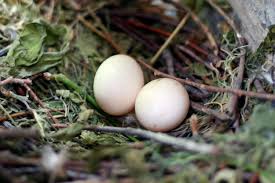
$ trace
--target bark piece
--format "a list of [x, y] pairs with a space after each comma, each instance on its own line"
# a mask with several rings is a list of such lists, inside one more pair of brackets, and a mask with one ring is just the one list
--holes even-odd
[[253, 51], [257, 51], [256, 50], [265, 38], [268, 32], [270, 26], [275, 24], [275, 0], [228, 0], [229, 4], [230, 3], [238, 17], [241, 23], [241, 31], [242, 35], [246, 38], [249, 44], [249, 45]]

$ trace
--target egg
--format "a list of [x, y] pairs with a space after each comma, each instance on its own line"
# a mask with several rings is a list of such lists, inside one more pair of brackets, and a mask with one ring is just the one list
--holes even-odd
[[110, 57], [103, 62], [98, 69], [95, 75], [93, 86], [94, 94], [96, 100], [101, 109], [107, 113], [111, 115], [117, 116], [126, 114], [134, 109], [135, 101], [136, 97], [138, 93], [144, 85], [144, 79], [143, 72], [141, 68], [137, 62], [131, 57], [126, 55], [119, 54]]
[[167, 78], [160, 78], [152, 81], [145, 85], [139, 93], [136, 99], [135, 106], [135, 110], [136, 116], [141, 125], [147, 129], [158, 132], [163, 132], [171, 130], [175, 128], [180, 125], [185, 118], [188, 112], [190, 103], [188, 94], [186, 90], [181, 83], [175, 80]]

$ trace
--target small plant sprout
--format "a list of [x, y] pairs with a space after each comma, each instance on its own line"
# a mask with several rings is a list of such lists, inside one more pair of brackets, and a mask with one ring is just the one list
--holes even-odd
[[146, 128], [153, 131], [163, 132], [171, 130], [178, 126], [185, 118], [188, 112], [189, 106], [190, 105], [189, 96], [182, 84], [175, 80], [166, 78], [160, 78], [162, 79], [157, 79], [150, 82], [144, 86], [138, 95], [135, 104], [135, 108], [136, 116], [141, 125]]
[[135, 101], [136, 97], [138, 93], [144, 85], [144, 78], [143, 73], [141, 68], [135, 60], [129, 56], [118, 54], [110, 57], [103, 62], [98, 69], [95, 76], [93, 85], [95, 98], [99, 106], [108, 114], [118, 116], [126, 114], [134, 109]]

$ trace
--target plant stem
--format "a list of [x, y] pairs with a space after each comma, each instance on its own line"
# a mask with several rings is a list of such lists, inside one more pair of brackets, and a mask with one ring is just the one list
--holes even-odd
[[[82, 96], [85, 97], [86, 101], [89, 103], [98, 110], [101, 111], [101, 110], [93, 97], [89, 95], [84, 91], [83, 91], [81, 87], [79, 86], [74, 82], [68, 78], [63, 74], [53, 74], [55, 75], [50, 75], [50, 78], [54, 78], [57, 82], [61, 82], [62, 83], [67, 87], [72, 90], [76, 91], [78, 93]], [[46, 74], [48, 75], [49, 73]], [[49, 76], [45, 76], [47, 77]]]
[[151, 66], [142, 61], [138, 60], [137, 60], [139, 63], [145, 67], [153, 72], [154, 72], [155, 76], [160, 76], [170, 78], [178, 81], [182, 83], [183, 84], [192, 86], [197, 88], [206, 90], [211, 92], [230, 93], [235, 94], [240, 97], [241, 96], [245, 96], [263, 99], [271, 100], [275, 100], [275, 96], [274, 94], [270, 94], [260, 93], [249, 91], [245, 91], [240, 89], [230, 88], [223, 88], [215, 86], [212, 86], [204, 84], [198, 83], [185, 79], [175, 77], [165, 73], [158, 71], [160, 70], [155, 69]]

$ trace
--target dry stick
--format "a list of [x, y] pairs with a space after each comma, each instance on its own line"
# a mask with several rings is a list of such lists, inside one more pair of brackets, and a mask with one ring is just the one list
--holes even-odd
[[36, 129], [30, 129], [16, 128], [12, 128], [10, 129], [0, 130], [0, 138], [36, 138], [40, 137], [40, 134], [38, 130]]
[[194, 110], [203, 112], [209, 115], [211, 115], [218, 119], [222, 121], [230, 120], [231, 118], [231, 117], [224, 113], [221, 113], [217, 111], [206, 107], [200, 104], [195, 102], [191, 102], [191, 106]]
[[[101, 126], [91, 125], [83, 128], [83, 130], [93, 131], [97, 132], [114, 133], [120, 133], [126, 135], [130, 135], [137, 136], [148, 139], [153, 140], [162, 144], [170, 145], [175, 147], [177, 148], [184, 149], [190, 151], [199, 153], [212, 154], [217, 154], [219, 151], [218, 147], [215, 146], [210, 144], [206, 144], [194, 142], [194, 141], [181, 138], [174, 137], [166, 134], [165, 133], [153, 132], [145, 130], [132, 128], [129, 127], [125, 128], [119, 127], [105, 126]], [[56, 125], [54, 123], [54, 127], [59, 128], [64, 128], [68, 127], [68, 126], [64, 124], [60, 124]]]
[[174, 67], [174, 63], [173, 61], [174, 59], [170, 50], [165, 50], [163, 53], [163, 57], [166, 62], [167, 68], [167, 70], [169, 74], [174, 76], [175, 74]]
[[55, 0], [51, 0], [48, 13], [47, 13], [46, 17], [48, 20], [49, 21], [53, 20], [52, 19], [55, 6]]
[[119, 18], [115, 17], [112, 17], [112, 21], [114, 22], [116, 26], [122, 30], [134, 39], [138, 41], [148, 48], [151, 51], [155, 52], [159, 47], [157, 44], [146, 37], [141, 33], [140, 33], [133, 28], [132, 28], [125, 23]]
[[185, 45], [186, 45], [190, 47], [196, 51], [200, 53], [205, 56], [208, 56], [209, 54], [207, 51], [200, 47], [196, 44], [190, 41], [191, 40], [187, 40], [185, 41]]
[[150, 61], [150, 64], [153, 65], [154, 65], [154, 64], [162, 53], [167, 47], [170, 43], [172, 40], [178, 33], [186, 23], [189, 17], [189, 13], [187, 14], [183, 17], [181, 21], [172, 33], [165, 42], [159, 49], [158, 51]]
[[182, 46], [177, 46], [179, 50], [180, 50], [186, 54], [193, 58], [201, 64], [208, 68], [209, 69], [215, 72], [217, 72], [217, 69], [212, 66], [208, 63], [198, 56], [191, 50], [186, 47], [181, 45]]
[[239, 32], [236, 26], [235, 25], [234, 21], [221, 9], [218, 5], [211, 0], [205, 0], [222, 16], [226, 21], [228, 25], [229, 24], [235, 32], [239, 34]]
[[210, 31], [208, 27], [201, 21], [199, 17], [188, 8], [174, 1], [170, 0], [164, 0], [164, 1], [172, 4], [179, 9], [181, 9], [189, 13], [191, 17], [194, 21], [202, 30], [205, 34], [211, 46], [212, 47], [213, 47], [215, 55], [217, 55], [219, 51], [216, 41], [213, 35]]
[[90, 23], [84, 19], [84, 17], [79, 15], [78, 17], [77, 17], [79, 21], [93, 32], [97, 34], [99, 36], [104, 39], [115, 49], [117, 53], [121, 53], [123, 52], [119, 45], [118, 45], [112, 40], [111, 36], [106, 34], [107, 33], [103, 33], [100, 31]]
[[262, 93], [266, 93], [259, 79], [255, 79], [254, 81], [254, 85], [257, 91], [258, 92]]
[[[237, 37], [239, 44], [239, 46], [244, 46], [244, 38], [243, 38], [235, 25], [234, 21], [216, 4], [211, 0], [205, 0], [221, 15], [232, 28], [234, 31]], [[235, 79], [233, 84], [233, 88], [240, 89], [243, 81], [243, 79], [245, 68], [245, 58], [246, 50], [242, 48], [239, 62], [238, 71], [237, 77]], [[238, 99], [239, 97], [235, 95], [233, 95], [229, 101], [230, 102], [229, 105], [228, 111], [233, 117], [237, 117], [236, 114], [237, 107], [238, 103]]]
[[[19, 112], [12, 114], [10, 114], [10, 116], [12, 119], [15, 118], [24, 117], [28, 116], [32, 114], [32, 112], [28, 111], [24, 111], [26, 112]], [[0, 122], [3, 122], [8, 120], [11, 119], [7, 116], [8, 117], [0, 117]]]
[[127, 22], [128, 24], [136, 27], [141, 28], [145, 30], [147, 30], [161, 35], [167, 37], [168, 37], [172, 34], [169, 32], [167, 32], [163, 30], [156, 28], [151, 27], [136, 20], [128, 20]]
[[160, 143], [173, 146], [179, 148], [199, 153], [211, 154], [215, 154], [219, 152], [219, 150], [216, 146], [208, 144], [198, 143], [191, 140], [189, 140], [182, 138], [178, 138], [168, 135], [164, 133], [158, 133], [145, 130], [132, 128], [110, 127], [106, 126], [102, 127], [98, 126], [90, 126], [83, 129], [86, 129], [84, 130], [97, 131], [95, 132], [120, 133], [126, 135], [135, 135], [144, 138], [148, 139], [153, 140]]
[[[238, 72], [237, 76], [234, 81], [233, 86], [233, 88], [240, 89], [243, 81], [243, 79], [245, 68], [245, 55], [246, 51], [244, 50], [242, 50], [241, 53], [242, 54], [239, 61]], [[238, 103], [239, 96], [235, 95], [232, 95], [230, 100], [229, 98], [229, 106], [228, 111], [233, 117], [237, 117], [236, 114], [237, 107]]]
[[158, 71], [160, 70], [155, 69], [151, 66], [142, 61], [138, 60], [137, 60], [139, 63], [148, 69], [152, 71], [153, 71], [156, 76], [160, 76], [170, 78], [178, 81], [182, 83], [183, 84], [192, 86], [197, 88], [206, 90], [211, 92], [230, 93], [235, 94], [240, 97], [241, 96], [245, 96], [263, 99], [271, 100], [275, 100], [275, 95], [271, 94], [266, 94], [254, 92], [231, 88], [224, 88], [197, 83], [189, 80], [185, 79], [178, 78], [165, 73]]
[[10, 77], [4, 80], [0, 81], [0, 86], [1, 86], [9, 84], [30, 84], [33, 82], [29, 79], [21, 79]]
[[101, 20], [95, 13], [96, 9], [92, 10], [89, 10], [89, 14], [91, 15], [94, 20], [95, 18], [95, 23], [98, 24], [99, 30], [100, 28], [105, 36], [106, 37], [112, 42], [114, 43], [115, 48], [118, 54], [119, 53], [124, 53], [123, 49], [121, 48], [119, 44], [115, 44], [117, 43], [113, 41], [113, 37], [112, 36], [109, 32], [108, 30], [104, 25]]
[[[42, 107], [46, 109], [46, 107], [42, 101], [40, 99], [30, 87], [26, 84], [24, 84], [24, 86], [29, 93], [32, 98]], [[47, 115], [49, 116], [52, 121], [56, 124], [60, 123], [59, 122], [50, 112], [49, 110], [46, 110]]]

